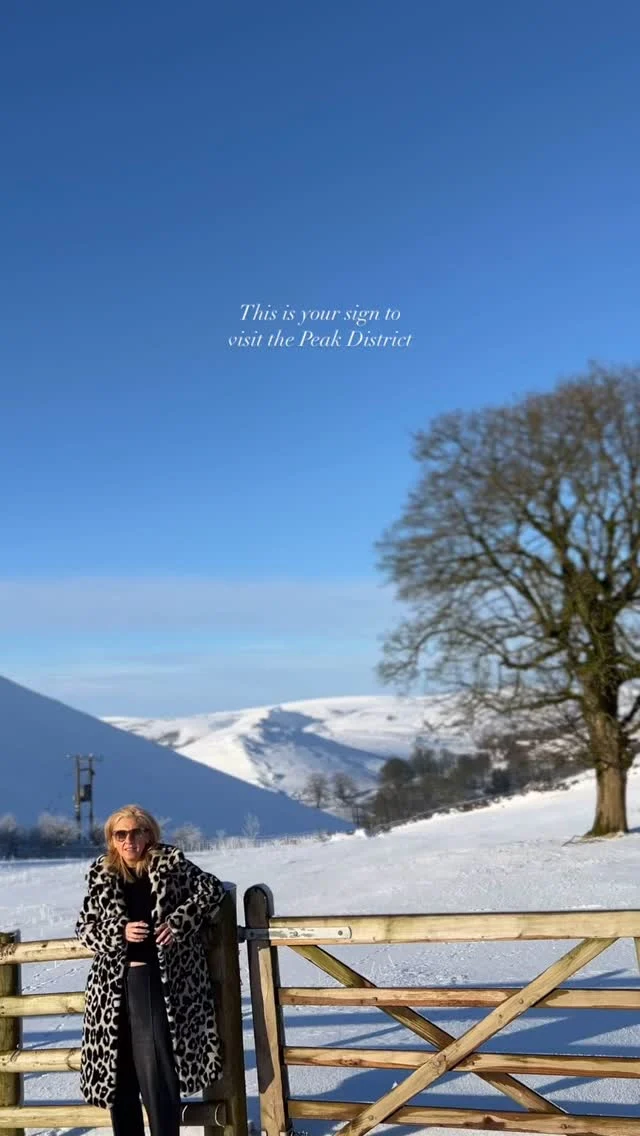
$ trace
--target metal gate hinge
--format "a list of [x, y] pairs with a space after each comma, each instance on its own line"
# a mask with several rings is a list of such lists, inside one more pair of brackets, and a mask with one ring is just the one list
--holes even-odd
[[303, 940], [349, 940], [352, 936], [351, 928], [347, 926], [321, 927], [306, 926], [299, 927], [242, 928], [243, 937], [246, 941]]

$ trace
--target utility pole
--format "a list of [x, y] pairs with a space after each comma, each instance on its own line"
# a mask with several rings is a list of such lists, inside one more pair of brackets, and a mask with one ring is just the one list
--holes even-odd
[[75, 780], [74, 811], [79, 841], [82, 837], [82, 806], [87, 803], [89, 813], [88, 822], [89, 820], [88, 835], [90, 839], [93, 830], [94, 818], [93, 801], [94, 803], [93, 782], [95, 775], [94, 763], [103, 759], [92, 754], [87, 755], [75, 754], [76, 755], [67, 755], [75, 761]]

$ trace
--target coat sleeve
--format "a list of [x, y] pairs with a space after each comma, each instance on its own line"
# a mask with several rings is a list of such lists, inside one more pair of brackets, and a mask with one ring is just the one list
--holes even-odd
[[126, 921], [122, 915], [110, 916], [104, 914], [99, 904], [100, 886], [98, 880], [98, 868], [94, 863], [89, 870], [87, 892], [75, 928], [76, 937], [87, 947], [97, 953], [117, 955], [124, 947], [124, 929]]
[[205, 920], [209, 921], [215, 916], [219, 909], [225, 893], [223, 885], [215, 875], [205, 872], [185, 857], [181, 850], [176, 850], [177, 867], [185, 880], [189, 894], [188, 898], [167, 917], [166, 922], [177, 941], [181, 940], [198, 931]]

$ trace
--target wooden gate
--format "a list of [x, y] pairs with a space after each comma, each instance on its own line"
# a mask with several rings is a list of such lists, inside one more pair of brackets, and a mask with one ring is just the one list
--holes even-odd
[[[340, 1132], [345, 1136], [362, 1136], [383, 1123], [592, 1136], [640, 1136], [640, 1115], [617, 1117], [569, 1113], [518, 1080], [514, 1075], [563, 1075], [569, 1077], [640, 1078], [640, 1058], [563, 1055], [478, 1053], [477, 1049], [534, 1006], [562, 1010], [607, 1009], [640, 1011], [640, 989], [564, 989], [560, 985], [624, 936], [640, 942], [640, 912], [627, 910], [492, 914], [275, 917], [269, 889], [255, 885], [244, 896], [262, 1130], [265, 1136], [279, 1136], [292, 1130], [292, 1121], [316, 1119], [346, 1121]], [[395, 944], [468, 941], [551, 940], [583, 940], [521, 988], [380, 988], [324, 949], [325, 945]], [[282, 1008], [291, 1005], [375, 1006], [434, 1048], [409, 1050], [291, 1047], [286, 1044]], [[402, 1082], [374, 1102], [293, 1099], [289, 1092], [287, 1069], [294, 1064], [413, 1070]], [[414, 1106], [411, 1098], [452, 1070], [474, 1072], [521, 1107], [510, 1111]], [[292, 949], [342, 986], [287, 988], [280, 985], [277, 948]], [[414, 1007], [487, 1007], [487, 1015], [457, 1039], [415, 1011]]]
[[[21, 994], [20, 965], [29, 963], [91, 958], [93, 954], [76, 939], [21, 942], [16, 933], [0, 933], [0, 1129], [12, 1136], [24, 1136], [24, 1128], [101, 1127], [112, 1127], [109, 1111], [82, 1103], [59, 1105], [24, 1105], [23, 1100], [23, 1074], [31, 1072], [73, 1072], [80, 1068], [80, 1048], [22, 1048], [22, 1019], [27, 1016], [78, 1015], [84, 1011], [84, 994], [76, 992], [41, 994]], [[203, 1101], [187, 1103], [182, 1110], [181, 1124], [203, 1126], [206, 1136], [246, 1136], [247, 1125], [235, 890], [226, 884], [227, 891], [215, 923], [204, 933], [209, 966], [216, 997], [218, 1027], [222, 1042], [224, 1062], [222, 1077], [203, 1093]]]

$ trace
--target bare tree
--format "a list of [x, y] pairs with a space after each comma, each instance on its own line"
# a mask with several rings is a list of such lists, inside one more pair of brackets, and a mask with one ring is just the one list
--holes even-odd
[[75, 822], [70, 818], [63, 815], [52, 814], [45, 811], [39, 815], [37, 826], [38, 836], [43, 845], [58, 848], [73, 844], [78, 838]]
[[99, 847], [104, 847], [104, 822], [97, 818], [94, 822], [89, 834], [90, 842]]
[[333, 775], [332, 784], [333, 798], [340, 804], [345, 807], [349, 807], [354, 801], [358, 793], [358, 789], [355, 781], [350, 775], [338, 769]]
[[401, 518], [379, 541], [380, 565], [411, 613], [386, 640], [380, 676], [407, 687], [423, 674], [460, 693], [467, 718], [486, 708], [506, 714], [568, 711], [586, 730], [590, 757], [596, 772], [597, 798], [592, 835], [627, 831], [626, 780], [632, 759], [631, 730], [640, 710], [640, 693], [623, 689], [640, 675], [640, 367], [605, 369], [592, 364], [587, 374], [559, 384], [552, 392], [529, 396], [510, 405], [469, 413], [457, 412], [436, 419], [428, 431], [416, 434], [414, 455], [420, 467], [420, 478]]
[[4, 814], [0, 819], [0, 857], [9, 858], [15, 855], [17, 849], [20, 831], [15, 817], [11, 814]]
[[202, 847], [204, 840], [203, 834], [199, 827], [190, 822], [186, 822], [174, 830], [172, 834], [172, 842], [184, 852], [197, 850]]
[[242, 835], [248, 839], [256, 840], [259, 835], [261, 826], [259, 818], [255, 814], [247, 813], [244, 819], [242, 829]]
[[320, 809], [324, 808], [329, 801], [330, 797], [330, 790], [328, 778], [323, 773], [317, 772], [309, 775], [303, 787], [301, 795], [304, 801]]

